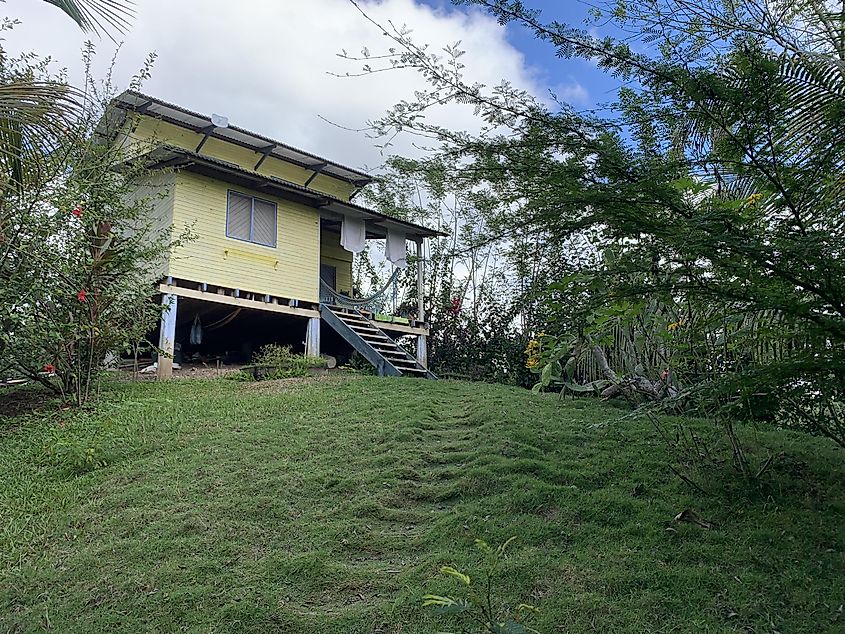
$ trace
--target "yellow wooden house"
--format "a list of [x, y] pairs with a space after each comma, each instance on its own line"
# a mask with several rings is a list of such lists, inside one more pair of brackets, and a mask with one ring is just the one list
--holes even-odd
[[[367, 174], [235, 126], [221, 116], [200, 114], [132, 90], [114, 99], [109, 117], [111, 126], [121, 130], [121, 141], [150, 168], [152, 177], [138, 189], [156, 193], [155, 221], [179, 230], [188, 226], [196, 238], [173, 250], [159, 274], [164, 311], [158, 342], [169, 358], [159, 358], [159, 377], [170, 377], [174, 352], [230, 351], [240, 345], [246, 352], [268, 342], [288, 343], [314, 356], [321, 354], [321, 341], [335, 349], [356, 350], [376, 367], [381, 375], [434, 377], [427, 367], [427, 325], [421, 300], [409, 319], [393, 320], [375, 314], [371, 300], [355, 297], [352, 275], [353, 251], [341, 246], [342, 235], [359, 235], [358, 241], [387, 239], [392, 251], [412, 246], [417, 254], [418, 297], [422, 297], [424, 240], [438, 232], [379, 213], [351, 201], [370, 180]], [[416, 354], [412, 356], [394, 342], [398, 336], [416, 337]]]

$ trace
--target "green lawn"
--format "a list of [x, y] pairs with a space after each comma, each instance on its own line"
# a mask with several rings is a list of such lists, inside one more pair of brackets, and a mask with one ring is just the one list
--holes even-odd
[[[845, 459], [829, 442], [796, 433], [743, 429], [756, 446], [784, 453], [760, 488], [714, 479], [706, 484], [719, 494], [706, 497], [690, 489], [667, 470], [665, 450], [648, 422], [623, 419], [624, 411], [590, 400], [565, 401], [515, 388], [448, 381], [342, 377], [249, 384], [220, 380], [117, 384], [108, 388], [97, 412], [50, 411], [0, 420], [0, 632], [306, 632], [406, 634], [450, 629], [419, 606], [423, 593], [454, 591], [459, 584], [438, 574], [439, 566], [450, 563], [474, 571], [477, 537], [496, 545], [515, 534], [498, 594], [503, 602], [534, 602], [543, 610], [533, 625], [542, 632], [845, 632]], [[711, 530], [672, 519], [687, 507], [715, 524]], [[110, 463], [84, 473], [84, 447]]]

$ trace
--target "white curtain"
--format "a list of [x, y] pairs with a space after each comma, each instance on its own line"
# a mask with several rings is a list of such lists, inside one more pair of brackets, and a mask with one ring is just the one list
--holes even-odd
[[353, 253], [358, 253], [364, 250], [366, 238], [366, 230], [363, 218], [357, 218], [344, 216], [341, 228], [341, 245], [344, 249]]
[[406, 254], [407, 256], [406, 245], [406, 238], [405, 234], [397, 231], [389, 230], [387, 235], [386, 246], [386, 257], [396, 268], [403, 269], [407, 268]]

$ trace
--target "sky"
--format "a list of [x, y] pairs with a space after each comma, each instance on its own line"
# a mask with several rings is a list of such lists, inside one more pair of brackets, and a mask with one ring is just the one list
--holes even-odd
[[[143, 92], [201, 113], [226, 115], [231, 123], [354, 167], [376, 170], [386, 157], [376, 141], [359, 131], [398, 101], [413, 98], [414, 91], [426, 86], [414, 71], [394, 71], [353, 78], [335, 76], [359, 72], [362, 64], [339, 58], [340, 51], [357, 52], [365, 46], [373, 53], [386, 52], [391, 43], [346, 0], [242, 0], [234, 3], [221, 0], [135, 0], [137, 14], [126, 34], [114, 36], [122, 41], [114, 71], [115, 84], [125, 87], [152, 51], [158, 55], [150, 79], [143, 85]], [[502, 26], [478, 9], [454, 6], [447, 0], [360, 0], [361, 7], [381, 24], [408, 25], [416, 42], [428, 43], [434, 51], [461, 40], [467, 80], [492, 86], [504, 79], [544, 100], [551, 91], [580, 111], [613, 99], [614, 82], [588, 61], [556, 59], [552, 46], [538, 41], [518, 26]], [[7, 0], [2, 6], [6, 16], [22, 22], [6, 35], [2, 45], [9, 54], [32, 52], [52, 58], [54, 70], [67, 69], [70, 80], [78, 84], [82, 76], [81, 48], [87, 38], [97, 44], [96, 75], [104, 76], [117, 47], [111, 39], [83, 34], [70, 19], [48, 3], [34, 0]], [[533, 0], [528, 3], [543, 10], [544, 17], [582, 26], [587, 6], [575, 0]], [[478, 122], [469, 108], [452, 105], [434, 114], [431, 120], [455, 129], [477, 130]], [[413, 138], [403, 135], [388, 152], [416, 156], [423, 152]]]

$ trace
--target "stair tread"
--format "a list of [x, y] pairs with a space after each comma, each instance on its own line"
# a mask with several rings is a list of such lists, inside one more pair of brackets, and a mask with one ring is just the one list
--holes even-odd
[[370, 321], [365, 318], [359, 316], [346, 314], [341, 314], [337, 316], [339, 316], [343, 321], [347, 322], [351, 322], [370, 323]]
[[355, 320], [342, 320], [345, 324], [351, 327], [371, 327], [368, 322]]
[[376, 333], [364, 332], [359, 332], [352, 330], [359, 336], [365, 339], [365, 340], [370, 339], [394, 346], [398, 345], [385, 335]]
[[354, 330], [369, 331], [374, 333], [378, 333], [386, 336], [380, 329], [374, 328], [370, 326], [364, 325], [357, 325], [347, 324]]
[[368, 323], [364, 322], [350, 321], [343, 322], [348, 326], [355, 329], [375, 329]]
[[402, 352], [398, 351], [392, 351], [388, 353], [381, 356], [387, 356], [403, 363], [408, 363], [415, 364], [416, 362], [411, 358], [407, 355]]
[[350, 322], [364, 322], [368, 323], [371, 321], [364, 317], [356, 314], [335, 312], [334, 313], [338, 318], [347, 323]]
[[337, 315], [356, 315], [357, 313], [352, 312], [355, 308], [348, 308], [345, 306], [339, 306], [335, 304], [322, 304], [327, 308]]
[[418, 367], [416, 362], [413, 360], [405, 358], [401, 359], [387, 359], [397, 367], [401, 366], [406, 367], [411, 367], [415, 368]]
[[377, 331], [371, 330], [357, 329], [353, 328], [352, 330], [357, 334], [370, 337], [383, 339], [393, 341], [393, 340], [384, 333]]

